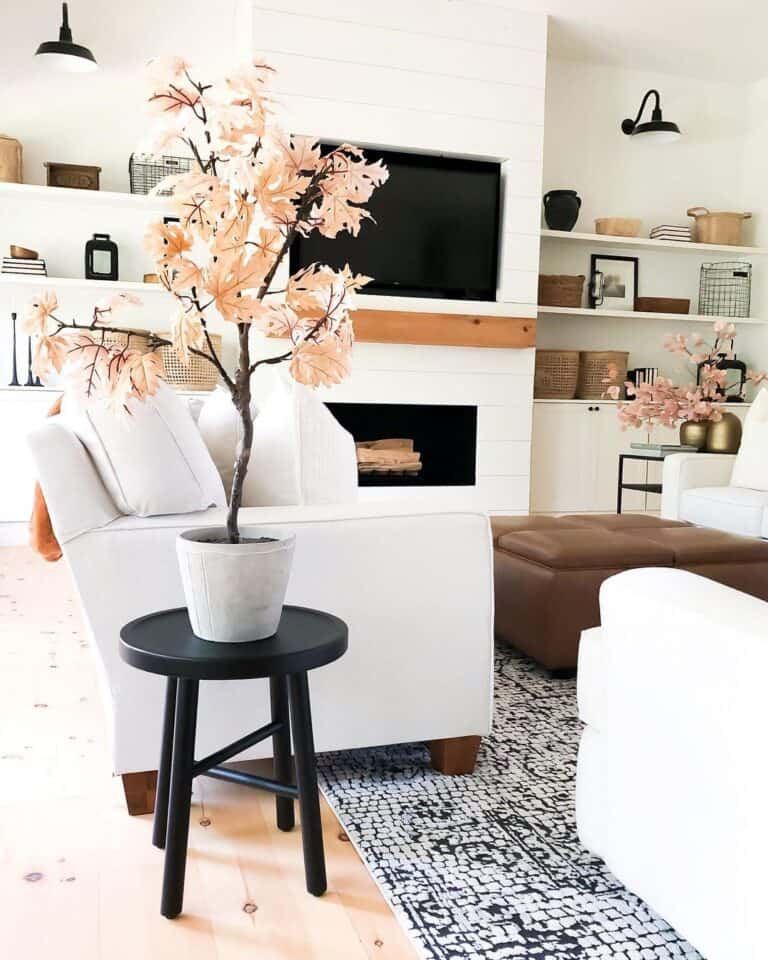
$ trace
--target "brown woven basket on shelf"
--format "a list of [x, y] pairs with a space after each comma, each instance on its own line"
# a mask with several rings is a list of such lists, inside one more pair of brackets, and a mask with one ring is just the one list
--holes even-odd
[[537, 349], [535, 359], [534, 399], [574, 399], [576, 393], [579, 369], [579, 352], [575, 351], [551, 349], [547, 350]]
[[[167, 383], [176, 390], [195, 391], [212, 391], [218, 383], [218, 373], [214, 365], [207, 360], [194, 354], [190, 355], [189, 364], [184, 364], [179, 358], [173, 347], [168, 345], [161, 345], [158, 349], [164, 368], [164, 376]], [[217, 355], [221, 358], [221, 336], [212, 334], [210, 338]], [[160, 334], [165, 338], [170, 338], [170, 334]]]
[[[576, 395], [578, 399], [595, 400], [601, 399], [610, 385], [615, 384], [621, 387], [623, 397], [624, 391], [624, 383], [627, 377], [628, 352], [616, 351], [581, 351], [579, 361], [579, 374]], [[604, 382], [608, 377], [608, 366], [613, 363], [618, 368], [618, 372], [614, 380], [609, 383]]]
[[129, 348], [140, 353], [147, 353], [151, 348], [151, 335], [149, 331], [141, 330], [127, 332], [101, 331], [99, 336], [93, 335], [95, 340], [107, 347], [118, 347], [122, 349]]
[[582, 304], [582, 295], [585, 279], [584, 275], [575, 276], [565, 275], [539, 275], [538, 304], [544, 306], [574, 307], [579, 308]]

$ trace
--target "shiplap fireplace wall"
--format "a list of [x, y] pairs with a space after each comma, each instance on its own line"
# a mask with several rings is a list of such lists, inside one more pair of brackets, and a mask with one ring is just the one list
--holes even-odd
[[[314, 134], [327, 140], [503, 161], [503, 191], [499, 299], [509, 316], [536, 317], [546, 58], [546, 17], [474, 0], [390, 0], [385, 4], [347, 0], [246, 0], [241, 11], [245, 26], [240, 35], [243, 55], [261, 56], [278, 69], [276, 88], [295, 132]], [[432, 502], [438, 497], [501, 512], [524, 512], [528, 510], [534, 350], [357, 343], [352, 378], [323, 395], [326, 400], [363, 403], [472, 404], [478, 407], [477, 485], [466, 488], [418, 488], [407, 495]], [[392, 489], [365, 489], [365, 496], [393, 496]], [[425, 313], [438, 308], [428, 300], [419, 301]]]

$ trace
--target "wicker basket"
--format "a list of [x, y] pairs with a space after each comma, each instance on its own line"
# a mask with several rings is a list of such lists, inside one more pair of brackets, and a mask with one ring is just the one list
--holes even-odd
[[585, 279], [584, 275], [575, 276], [561, 275], [539, 275], [538, 303], [542, 306], [575, 307], [579, 308], [582, 304], [582, 295]]
[[[627, 378], [628, 352], [616, 351], [584, 351], [580, 352], [578, 381], [576, 395], [578, 399], [595, 400], [602, 399], [608, 387], [615, 384], [621, 387], [623, 396], [623, 385]], [[618, 369], [618, 373], [612, 384], [604, 382], [608, 376], [608, 364], [614, 364]]]
[[149, 331], [141, 330], [129, 331], [131, 332], [101, 331], [101, 338], [94, 338], [99, 340], [105, 347], [118, 347], [122, 349], [129, 348], [140, 353], [147, 353], [151, 348], [151, 335]]
[[534, 399], [573, 399], [576, 393], [579, 369], [579, 352], [564, 350], [547, 350], [537, 349], [535, 359]]
[[[207, 360], [194, 354], [190, 355], [189, 364], [184, 364], [179, 358], [173, 347], [168, 345], [161, 345], [158, 349], [164, 368], [164, 376], [167, 383], [176, 390], [193, 391], [212, 391], [218, 383], [218, 373], [214, 365]], [[221, 336], [212, 334], [210, 338], [217, 355], [221, 358]], [[170, 334], [161, 334], [165, 338], [169, 338]]]

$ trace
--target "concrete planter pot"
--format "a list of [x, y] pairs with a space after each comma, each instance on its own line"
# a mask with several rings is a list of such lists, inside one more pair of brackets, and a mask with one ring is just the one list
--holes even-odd
[[[195, 528], [181, 533], [177, 538], [177, 553], [192, 629], [197, 636], [212, 642], [245, 642], [268, 638], [276, 632], [289, 580], [295, 541], [295, 534], [276, 528], [246, 527], [240, 529], [241, 538], [251, 542], [232, 544], [226, 541], [227, 533], [224, 527]], [[273, 538], [268, 541], [258, 542], [259, 538]]]

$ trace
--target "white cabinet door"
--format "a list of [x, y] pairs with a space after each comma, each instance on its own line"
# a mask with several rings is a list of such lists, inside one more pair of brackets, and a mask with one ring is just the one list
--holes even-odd
[[[619, 455], [632, 453], [631, 443], [636, 442], [648, 442], [648, 434], [639, 428], [622, 431], [618, 417], [617, 405], [613, 403], [597, 402], [592, 416], [596, 419], [598, 426], [597, 466], [592, 511], [616, 513], [619, 464]], [[643, 461], [624, 461], [624, 482], [647, 483], [647, 463]], [[622, 498], [622, 512], [644, 511], [647, 506], [645, 492], [624, 490]]]
[[590, 404], [559, 402], [534, 402], [531, 479], [531, 510], [537, 513], [583, 512], [596, 509], [593, 504], [598, 440], [597, 433], [598, 419]]

